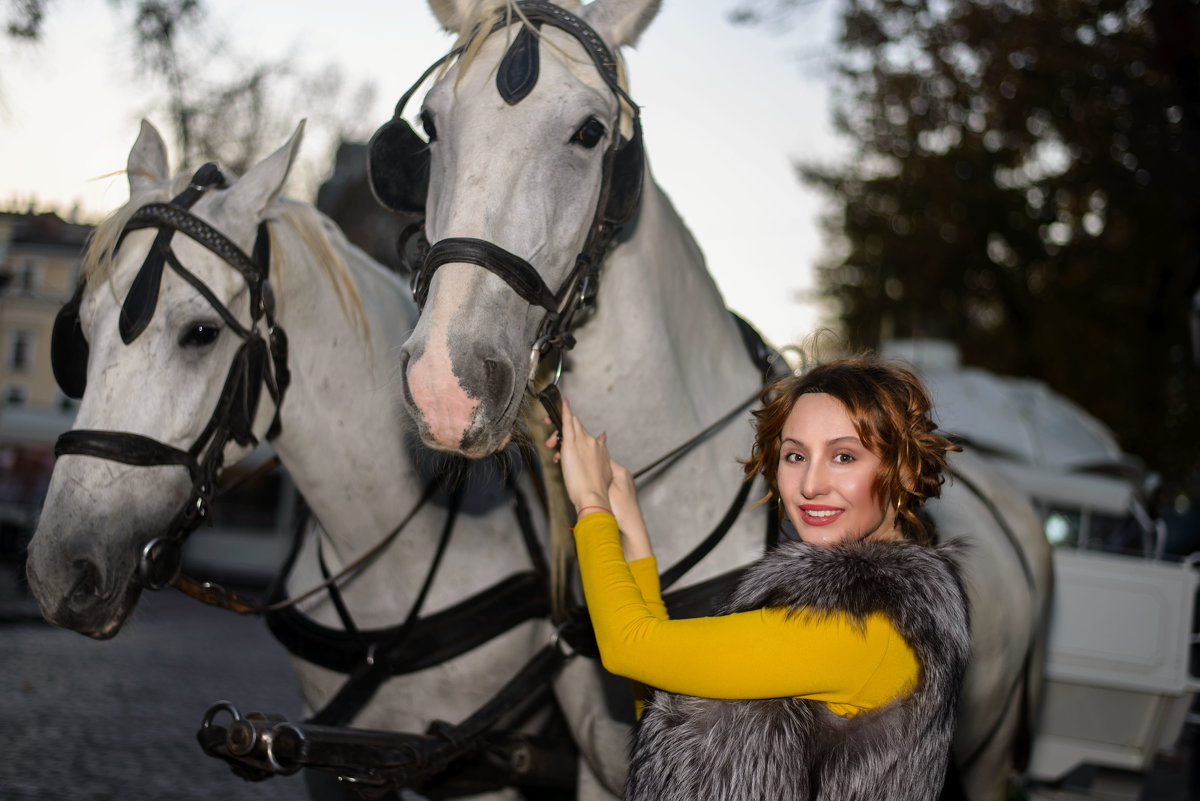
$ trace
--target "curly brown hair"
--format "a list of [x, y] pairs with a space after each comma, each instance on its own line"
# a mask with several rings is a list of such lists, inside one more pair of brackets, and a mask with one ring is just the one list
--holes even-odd
[[754, 411], [756, 435], [750, 457], [743, 462], [746, 481], [761, 472], [768, 482], [768, 493], [759, 503], [778, 498], [777, 474], [783, 428], [798, 399], [804, 394], [827, 393], [843, 403], [864, 446], [881, 459], [881, 469], [874, 482], [874, 494], [884, 507], [897, 506], [897, 524], [903, 536], [926, 545], [932, 541], [932, 532], [917, 512], [927, 499], [939, 497], [944, 478], [947, 452], [962, 449], [938, 432], [930, 416], [932, 406], [922, 381], [911, 369], [868, 354], [818, 364], [800, 375], [784, 377], [765, 388], [761, 395], [762, 408]]

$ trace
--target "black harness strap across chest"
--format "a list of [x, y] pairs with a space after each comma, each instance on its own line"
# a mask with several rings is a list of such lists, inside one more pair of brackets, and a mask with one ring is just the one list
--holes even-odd
[[[531, 563], [531, 569], [507, 577], [448, 608], [429, 615], [421, 615], [424, 597], [436, 574], [455, 526], [461, 489], [451, 492], [448, 514], [427, 577], [406, 619], [398, 625], [379, 629], [359, 629], [346, 612], [340, 612], [344, 628], [336, 629], [320, 624], [289, 604], [267, 609], [266, 620], [273, 635], [295, 656], [348, 676], [341, 689], [309, 721], [323, 725], [344, 725], [362, 710], [386, 679], [436, 666], [468, 652], [524, 622], [546, 617], [549, 611], [546, 560], [537, 537], [528, 500], [516, 481], [516, 473], [510, 473], [506, 483], [519, 533]], [[282, 580], [271, 591], [273, 602], [283, 597]], [[280, 576], [287, 576], [297, 555], [295, 550]], [[443, 482], [439, 476], [425, 492], [426, 497]], [[332, 596], [336, 607], [340, 598]]]

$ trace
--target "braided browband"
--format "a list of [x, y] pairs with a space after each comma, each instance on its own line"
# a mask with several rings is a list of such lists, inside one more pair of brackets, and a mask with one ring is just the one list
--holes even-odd
[[150, 203], [139, 208], [130, 219], [126, 231], [164, 225], [179, 231], [208, 249], [242, 274], [252, 287], [257, 287], [264, 277], [264, 266], [257, 263], [236, 244], [202, 220], [181, 207], [168, 203]]
[[[580, 17], [546, 0], [521, 0], [516, 5], [521, 14], [530, 23], [549, 24], [572, 35], [590, 55], [601, 76], [612, 91], [632, 109], [632, 113], [637, 116], [640, 110], [620, 84], [616, 57], [597, 32]], [[449, 60], [461, 55], [466, 50], [465, 46], [459, 46], [435, 61], [399, 99], [394, 110], [394, 118], [400, 118], [409, 100], [436, 69]], [[513, 17], [503, 8], [497, 11], [497, 18], [488, 32], [488, 36], [514, 23]]]
[[[624, 91], [620, 88], [616, 57], [594, 29], [578, 16], [552, 3], [541, 0], [522, 0], [516, 4], [519, 10], [529, 21], [546, 23], [563, 30], [574, 36], [589, 53], [606, 82], [617, 94], [624, 95]], [[508, 16], [502, 9], [493, 30], [497, 30], [505, 26]]]

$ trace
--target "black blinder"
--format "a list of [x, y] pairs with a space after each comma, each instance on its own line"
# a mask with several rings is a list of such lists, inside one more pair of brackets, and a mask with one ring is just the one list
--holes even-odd
[[642, 190], [644, 171], [644, 150], [640, 116], [635, 114], [633, 118], [633, 129], [631, 138], [620, 143], [612, 159], [608, 191], [608, 195], [600, 222], [612, 226], [623, 226], [631, 220], [639, 205]]
[[234, 360], [227, 389], [229, 406], [228, 425], [231, 438], [240, 445], [249, 446], [257, 444], [257, 438], [251, 433], [263, 382], [254, 378], [264, 375], [265, 366], [268, 356], [267, 344], [262, 338], [256, 337], [245, 341]]
[[85, 282], [80, 281], [74, 294], [63, 306], [58, 313], [53, 324], [51, 342], [51, 363], [54, 376], [65, 396], [75, 399], [82, 399], [86, 386], [89, 346], [81, 328], [80, 309]]
[[522, 26], [499, 65], [496, 78], [498, 92], [508, 105], [516, 105], [530, 93], [537, 83], [540, 69], [539, 38], [529, 26]]
[[[123, 343], [129, 345], [145, 330], [154, 314], [158, 299], [164, 264], [166, 260], [174, 230], [170, 227], [160, 226], [155, 240], [129, 290], [123, 303], [118, 327]], [[226, 187], [225, 177], [216, 163], [208, 162], [200, 167], [194, 174], [187, 188], [170, 201], [170, 205], [185, 209], [190, 208], [210, 186]], [[128, 226], [122, 234], [122, 238], [132, 229]]]
[[166, 256], [173, 230], [165, 228], [159, 231], [143, 264], [130, 287], [123, 304], [119, 320], [118, 329], [124, 344], [129, 345], [145, 330], [153, 316], [156, 308]]
[[428, 145], [400, 115], [398, 109], [396, 115], [375, 132], [368, 143], [367, 158], [368, 181], [372, 192], [379, 203], [393, 212], [416, 215], [424, 215], [429, 183], [430, 159]]

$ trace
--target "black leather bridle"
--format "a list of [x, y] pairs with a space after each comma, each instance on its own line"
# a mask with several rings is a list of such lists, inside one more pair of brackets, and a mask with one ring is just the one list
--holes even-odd
[[[258, 441], [251, 429], [264, 383], [275, 405], [275, 414], [266, 438], [273, 438], [281, 431], [280, 410], [290, 379], [286, 334], [274, 319], [274, 296], [269, 283], [270, 239], [267, 222], [260, 222], [252, 257], [217, 230], [188, 211], [207, 189], [227, 185], [219, 167], [209, 162], [196, 172], [188, 188], [168, 203], [146, 203], [133, 214], [121, 235], [144, 228], [157, 228], [157, 236], [123, 303], [118, 328], [124, 344], [130, 344], [146, 329], [155, 312], [164, 265], [168, 265], [205, 298], [242, 343], [235, 354], [214, 411], [198, 439], [185, 451], [140, 434], [120, 431], [78, 429], [65, 432], [56, 442], [54, 454], [91, 456], [136, 466], [179, 466], [187, 468], [192, 485], [189, 496], [162, 534], [144, 546], [138, 570], [139, 581], [146, 589], [160, 589], [172, 583], [180, 572], [183, 543], [207, 516], [228, 441], [252, 448]], [[178, 231], [213, 252], [243, 276], [248, 286], [251, 324], [245, 327], [201, 279], [186, 268], [171, 250], [170, 242]], [[86, 387], [88, 345], [81, 328], [80, 307], [84, 285], [82, 280], [73, 296], [58, 313], [52, 335], [52, 367], [62, 390], [70, 397], [81, 398]], [[260, 330], [259, 321], [265, 319], [266, 333]]]
[[[515, 4], [519, 16], [500, 8], [488, 34], [524, 19], [527, 23], [515, 37], [498, 68], [496, 81], [499, 94], [512, 106], [523, 100], [536, 84], [539, 70], [539, 37], [530, 27], [550, 26], [571, 34], [588, 52], [600, 74], [621, 105], [631, 108], [633, 133], [627, 141], [616, 132], [604, 158], [602, 178], [596, 210], [584, 244], [572, 268], [557, 290], [551, 289], [528, 261], [489, 241], [464, 237], [445, 238], [429, 246], [424, 240], [423, 221], [408, 227], [399, 246], [402, 257], [415, 251], [411, 286], [419, 307], [424, 305], [435, 270], [446, 263], [470, 263], [501, 277], [523, 299], [547, 312], [532, 345], [536, 355], [569, 350], [575, 343], [572, 332], [595, 301], [602, 262], [615, 236], [633, 217], [639, 205], [644, 171], [644, 157], [639, 109], [620, 84], [615, 54], [584, 20], [554, 4], [543, 0], [522, 0]], [[380, 203], [394, 212], [423, 218], [429, 179], [429, 146], [401, 116], [406, 103], [437, 67], [464, 52], [459, 47], [435, 62], [399, 100], [393, 118], [375, 133], [368, 146], [368, 173], [372, 190]], [[420, 240], [414, 247], [406, 240], [411, 236]]]

